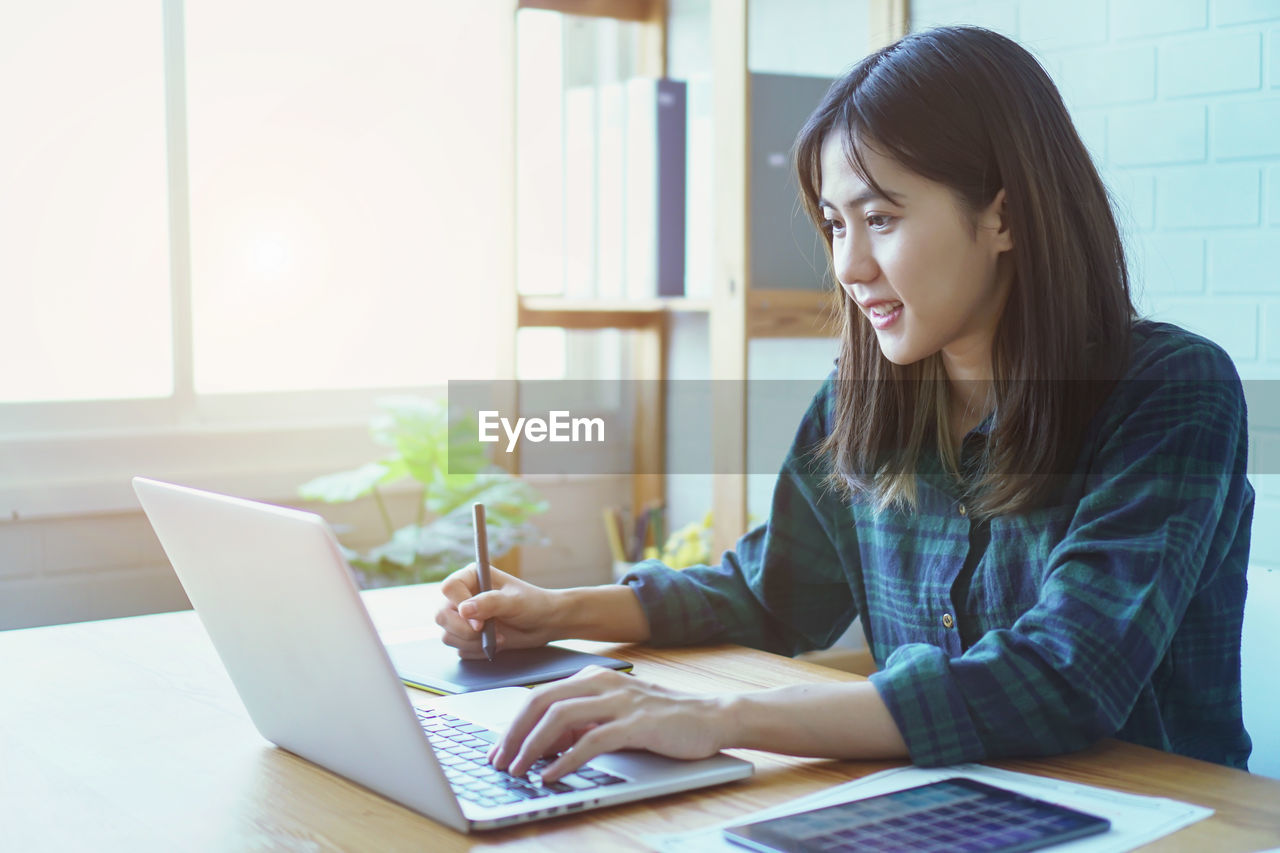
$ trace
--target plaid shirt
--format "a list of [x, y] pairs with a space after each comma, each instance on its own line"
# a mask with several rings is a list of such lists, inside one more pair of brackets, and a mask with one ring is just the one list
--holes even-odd
[[1245, 476], [1247, 446], [1244, 396], [1235, 368], [1220, 347], [1173, 326], [1139, 321], [1132, 332], [1130, 368], [1089, 423], [1075, 468], [1055, 505], [977, 523], [965, 510], [961, 484], [950, 477], [920, 477], [917, 510], [878, 512], [863, 499], [843, 500], [821, 483], [831, 463], [811, 450], [827, 433], [833, 410], [833, 378], [828, 379], [808, 409], [777, 481], [769, 521], [744, 535], [718, 566], [673, 571], [652, 560], [622, 579], [634, 588], [647, 615], [654, 644], [738, 643], [788, 655], [830, 646], [859, 614], [879, 671], [871, 677], [918, 765], [940, 765], [1018, 755], [1045, 755], [1080, 750], [1105, 735], [1244, 769], [1252, 745], [1241, 719], [1240, 638], [1254, 493]]

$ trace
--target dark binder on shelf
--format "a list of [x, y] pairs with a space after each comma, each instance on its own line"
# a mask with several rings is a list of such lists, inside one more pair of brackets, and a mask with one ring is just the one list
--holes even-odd
[[627, 197], [626, 296], [634, 299], [683, 296], [685, 292], [685, 230], [686, 130], [687, 87], [685, 82], [666, 78], [635, 78], [626, 83], [627, 119]]
[[790, 152], [798, 132], [822, 100], [833, 81], [829, 78], [795, 75], [753, 73], [750, 77], [750, 151], [749, 160], [751, 200], [749, 222], [750, 249], [749, 266], [750, 286], [755, 289], [824, 290], [827, 286], [828, 261], [820, 234], [800, 208], [798, 187]]

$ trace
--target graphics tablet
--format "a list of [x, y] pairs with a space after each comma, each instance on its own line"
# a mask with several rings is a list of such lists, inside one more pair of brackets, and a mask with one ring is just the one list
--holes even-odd
[[885, 794], [755, 823], [725, 828], [726, 839], [755, 850], [780, 852], [905, 850], [918, 851], [1000, 851], [1005, 852], [1034, 850], [1109, 830], [1108, 820], [965, 778], [955, 778]]
[[569, 677], [588, 665], [597, 665], [628, 672], [633, 666], [628, 662], [554, 646], [502, 651], [492, 660], [465, 660], [457, 657], [456, 651], [437, 640], [420, 641], [387, 645], [386, 649], [401, 680], [410, 686], [438, 694], [455, 694], [500, 687], [533, 685]]

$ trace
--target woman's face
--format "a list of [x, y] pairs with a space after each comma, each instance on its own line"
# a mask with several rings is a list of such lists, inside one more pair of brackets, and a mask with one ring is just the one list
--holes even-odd
[[1010, 287], [1012, 265], [999, 259], [1012, 248], [1012, 240], [1002, 214], [1005, 191], [1001, 190], [987, 209], [972, 216], [950, 188], [911, 172], [865, 145], [865, 161], [870, 174], [891, 198], [883, 197], [861, 179], [847, 162], [841, 135], [828, 134], [821, 152], [821, 208], [831, 235], [835, 273], [844, 290], [875, 331], [882, 353], [892, 362], [905, 366], [940, 351], [951, 379], [990, 378], [991, 344]]

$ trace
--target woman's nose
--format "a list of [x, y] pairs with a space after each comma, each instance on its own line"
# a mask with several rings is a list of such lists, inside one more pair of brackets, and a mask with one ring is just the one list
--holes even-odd
[[879, 278], [879, 268], [870, 250], [869, 241], [865, 235], [859, 235], [855, 233], [833, 243], [833, 257], [836, 277], [844, 288], [849, 292], [854, 284], [868, 284]]

